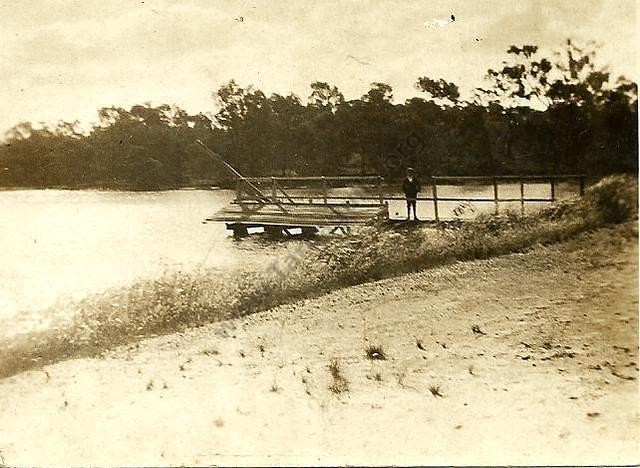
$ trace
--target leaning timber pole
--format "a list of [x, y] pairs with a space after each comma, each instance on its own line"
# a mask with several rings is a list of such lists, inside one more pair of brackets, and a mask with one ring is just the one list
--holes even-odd
[[239, 180], [243, 181], [251, 190], [258, 200], [262, 201], [269, 201], [269, 198], [263, 193], [253, 184], [248, 180], [239, 172], [233, 167], [229, 164], [218, 154], [205, 145], [200, 139], [194, 141], [203, 149], [206, 154], [217, 162], [221, 164], [235, 176]]

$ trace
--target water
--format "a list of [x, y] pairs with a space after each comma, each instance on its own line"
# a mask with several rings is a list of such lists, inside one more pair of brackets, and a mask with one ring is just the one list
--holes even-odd
[[[248, 242], [234, 242], [222, 223], [201, 223], [209, 215], [228, 204], [234, 196], [232, 191], [185, 190], [156, 192], [65, 191], [60, 190], [0, 191], [0, 320], [24, 311], [36, 310], [105, 290], [111, 287], [128, 284], [137, 279], [157, 277], [168, 271], [191, 271], [203, 268], [225, 269], [262, 261], [278, 246], [267, 252], [263, 244]], [[438, 186], [438, 197], [493, 197], [492, 187], [466, 186]], [[472, 217], [483, 211], [493, 211], [495, 205], [491, 202], [470, 204], [458, 215], [463, 218]], [[549, 197], [549, 185], [530, 184], [525, 187], [525, 197]], [[454, 217], [453, 211], [460, 206], [461, 202], [441, 202], [438, 212], [443, 219]], [[404, 218], [407, 210], [403, 201], [390, 201], [391, 218]], [[500, 185], [500, 197], [519, 197], [519, 185]], [[418, 216], [427, 219], [433, 217], [433, 203], [418, 202]], [[565, 186], [556, 192], [561, 197], [576, 193], [577, 186]], [[342, 189], [335, 193], [360, 193]], [[520, 210], [520, 203], [515, 203], [511, 208]], [[432, 195], [426, 188], [423, 196]], [[535, 205], [527, 205], [528, 210], [535, 209]]]
[[47, 307], [58, 301], [80, 298], [90, 293], [129, 283], [138, 278], [158, 276], [167, 271], [212, 267], [222, 268], [243, 263], [247, 255], [237, 255], [237, 250], [222, 224], [202, 224], [206, 217], [229, 202], [234, 194], [228, 191], [169, 191], [156, 193], [44, 190], [40, 191], [0, 191], [0, 212], [2, 216], [0, 227], [0, 318], [9, 316], [19, 311]]

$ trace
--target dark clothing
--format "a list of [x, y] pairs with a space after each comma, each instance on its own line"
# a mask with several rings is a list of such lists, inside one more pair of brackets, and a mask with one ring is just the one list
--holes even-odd
[[403, 182], [402, 188], [406, 198], [407, 206], [407, 221], [410, 217], [411, 209], [413, 208], [414, 217], [417, 221], [416, 206], [416, 202], [417, 195], [421, 188], [418, 179], [414, 176], [412, 181], [407, 177]]
[[415, 177], [413, 177], [413, 181], [410, 181], [407, 177], [403, 182], [402, 188], [406, 198], [409, 199], [416, 199], [417, 195], [421, 188], [418, 179]]

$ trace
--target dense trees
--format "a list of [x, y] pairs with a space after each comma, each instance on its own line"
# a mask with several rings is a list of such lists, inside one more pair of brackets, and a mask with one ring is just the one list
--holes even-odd
[[637, 85], [622, 76], [614, 80], [605, 69], [597, 68], [594, 45], [579, 46], [568, 40], [563, 50], [551, 58], [541, 56], [536, 45], [511, 46], [501, 67], [489, 69], [484, 83], [475, 90], [471, 100], [463, 100], [456, 84], [424, 76], [417, 78], [415, 86], [420, 95], [398, 105], [393, 102], [393, 89], [386, 83], [376, 83], [360, 98], [348, 102], [336, 86], [323, 82], [312, 82], [306, 104], [293, 94], [268, 96], [254, 87], [243, 88], [232, 80], [213, 94], [218, 110], [216, 116], [191, 115], [173, 106], [137, 105], [128, 110], [114, 107], [99, 110], [99, 122], [88, 132], [81, 132], [77, 121], [38, 129], [29, 123], [20, 123], [6, 133], [0, 152], [0, 187], [98, 187], [147, 189], [230, 182], [227, 174], [193, 144], [196, 139], [202, 139], [246, 175], [380, 174], [393, 179], [410, 164], [423, 174], [520, 174], [566, 172], [606, 173], [616, 171], [637, 171]]

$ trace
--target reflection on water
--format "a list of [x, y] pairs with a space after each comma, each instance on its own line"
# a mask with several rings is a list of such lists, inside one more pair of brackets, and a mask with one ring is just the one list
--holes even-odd
[[[75, 299], [116, 286], [131, 283], [134, 279], [160, 276], [167, 271], [191, 271], [202, 268], [230, 268], [260, 262], [278, 252], [279, 246], [265, 247], [262, 243], [246, 242], [236, 243], [229, 236], [223, 224], [202, 224], [206, 217], [229, 203], [234, 195], [231, 191], [186, 190], [158, 192], [112, 192], [96, 191], [29, 190], [0, 192], [0, 212], [2, 216], [0, 227], [0, 318], [11, 316], [20, 310], [40, 309], [71, 298]], [[478, 186], [438, 186], [438, 197], [493, 197], [493, 188]], [[494, 210], [494, 203], [474, 203], [459, 215], [463, 218]], [[549, 185], [526, 184], [525, 197], [549, 197]], [[391, 218], [403, 218], [406, 214], [406, 204], [402, 200], [389, 202]], [[438, 211], [443, 219], [455, 217], [453, 212], [461, 202], [440, 202]], [[516, 198], [520, 196], [520, 187], [516, 184], [499, 186], [499, 197]], [[433, 202], [418, 202], [418, 216], [427, 219], [433, 217]], [[577, 193], [577, 186], [561, 186], [555, 194], [560, 198]], [[367, 194], [356, 189], [336, 189], [332, 194]], [[432, 196], [429, 187], [424, 187], [421, 196]], [[517, 202], [513, 209], [520, 209]]]

